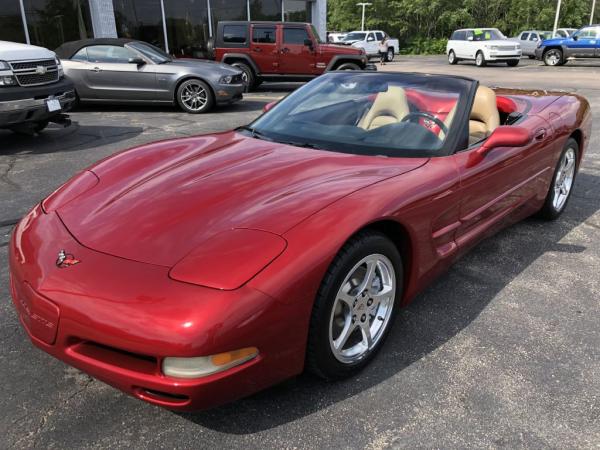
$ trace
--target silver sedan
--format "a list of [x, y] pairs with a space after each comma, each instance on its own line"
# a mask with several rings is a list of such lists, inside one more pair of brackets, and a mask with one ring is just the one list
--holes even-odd
[[227, 104], [240, 100], [244, 89], [241, 71], [231, 66], [210, 61], [190, 59], [174, 59], [158, 48], [148, 43], [128, 39], [105, 38], [80, 40], [63, 44], [56, 51], [62, 62], [65, 73], [74, 83], [78, 99], [82, 102], [99, 102], [115, 104], [128, 103], [176, 104], [189, 113], [203, 113], [210, 110], [216, 104]]

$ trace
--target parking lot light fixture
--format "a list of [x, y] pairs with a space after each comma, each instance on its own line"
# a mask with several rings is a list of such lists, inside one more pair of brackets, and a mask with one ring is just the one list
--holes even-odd
[[364, 31], [365, 21], [365, 8], [372, 5], [372, 3], [364, 2], [360, 2], [362, 3], [357, 3], [357, 6], [362, 6], [362, 14], [361, 27], [361, 31]]

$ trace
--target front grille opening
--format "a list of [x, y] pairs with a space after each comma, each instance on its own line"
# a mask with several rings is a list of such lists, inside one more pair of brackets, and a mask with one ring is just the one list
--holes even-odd
[[83, 341], [71, 347], [74, 352], [85, 357], [98, 361], [102, 363], [137, 372], [152, 375], [158, 374], [158, 365], [157, 358], [150, 356], [131, 352], [90, 341]]
[[37, 73], [29, 74], [16, 74], [16, 78], [21, 86], [44, 84], [50, 83], [58, 80], [58, 71], [50, 71], [43, 74], [35, 74]]
[[182, 400], [186, 401], [190, 398], [188, 396], [164, 392], [150, 389], [146, 388], [142, 388], [139, 390], [143, 393], [146, 393], [152, 396], [157, 397], [162, 397], [166, 399], [173, 400]]

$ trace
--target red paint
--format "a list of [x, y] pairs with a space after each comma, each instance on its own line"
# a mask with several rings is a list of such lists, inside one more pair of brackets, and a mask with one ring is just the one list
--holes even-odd
[[[521, 111], [531, 111], [513, 130], [499, 132], [494, 146], [487, 143], [483, 157], [473, 164], [472, 155], [481, 153], [481, 146], [440, 158], [389, 158], [349, 155], [287, 146], [248, 138], [233, 132], [160, 142], [139, 147], [104, 160], [70, 181], [41, 206], [36, 206], [15, 228], [9, 247], [9, 260], [14, 303], [33, 343], [50, 354], [134, 396], [154, 404], [184, 411], [211, 407], [257, 391], [302, 372], [312, 303], [328, 265], [350, 236], [367, 226], [384, 221], [404, 241], [405, 289], [402, 301], [404, 306], [467, 249], [495, 231], [536, 211], [543, 203], [561, 148], [573, 131], [581, 131], [582, 153], [590, 138], [591, 120], [588, 102], [576, 96], [535, 96], [519, 91], [499, 91], [503, 97], [510, 98]], [[199, 380], [181, 380], [162, 375], [161, 359], [168, 356], [190, 357], [210, 355], [247, 347], [258, 347], [260, 356], [240, 366]], [[56, 253], [63, 248], [82, 262], [66, 269], [56, 267]], [[520, 147], [503, 146], [522, 142], [525, 130], [534, 138]]]

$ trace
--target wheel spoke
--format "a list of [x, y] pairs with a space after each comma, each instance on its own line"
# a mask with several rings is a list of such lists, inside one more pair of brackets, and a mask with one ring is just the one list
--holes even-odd
[[352, 322], [350, 315], [348, 314], [345, 321], [344, 326], [339, 336], [335, 339], [333, 343], [335, 348], [340, 351], [342, 351], [349, 338], [352, 334], [357, 325]]
[[360, 327], [362, 336], [362, 342], [366, 347], [367, 349], [371, 349], [373, 344], [373, 342], [370, 327], [370, 323], [367, 319], [367, 321], [361, 323]]
[[371, 288], [376, 271], [377, 266], [377, 262], [374, 260], [368, 260], [366, 264], [367, 265], [365, 275], [357, 290], [357, 293], [362, 293], [362, 292]]

